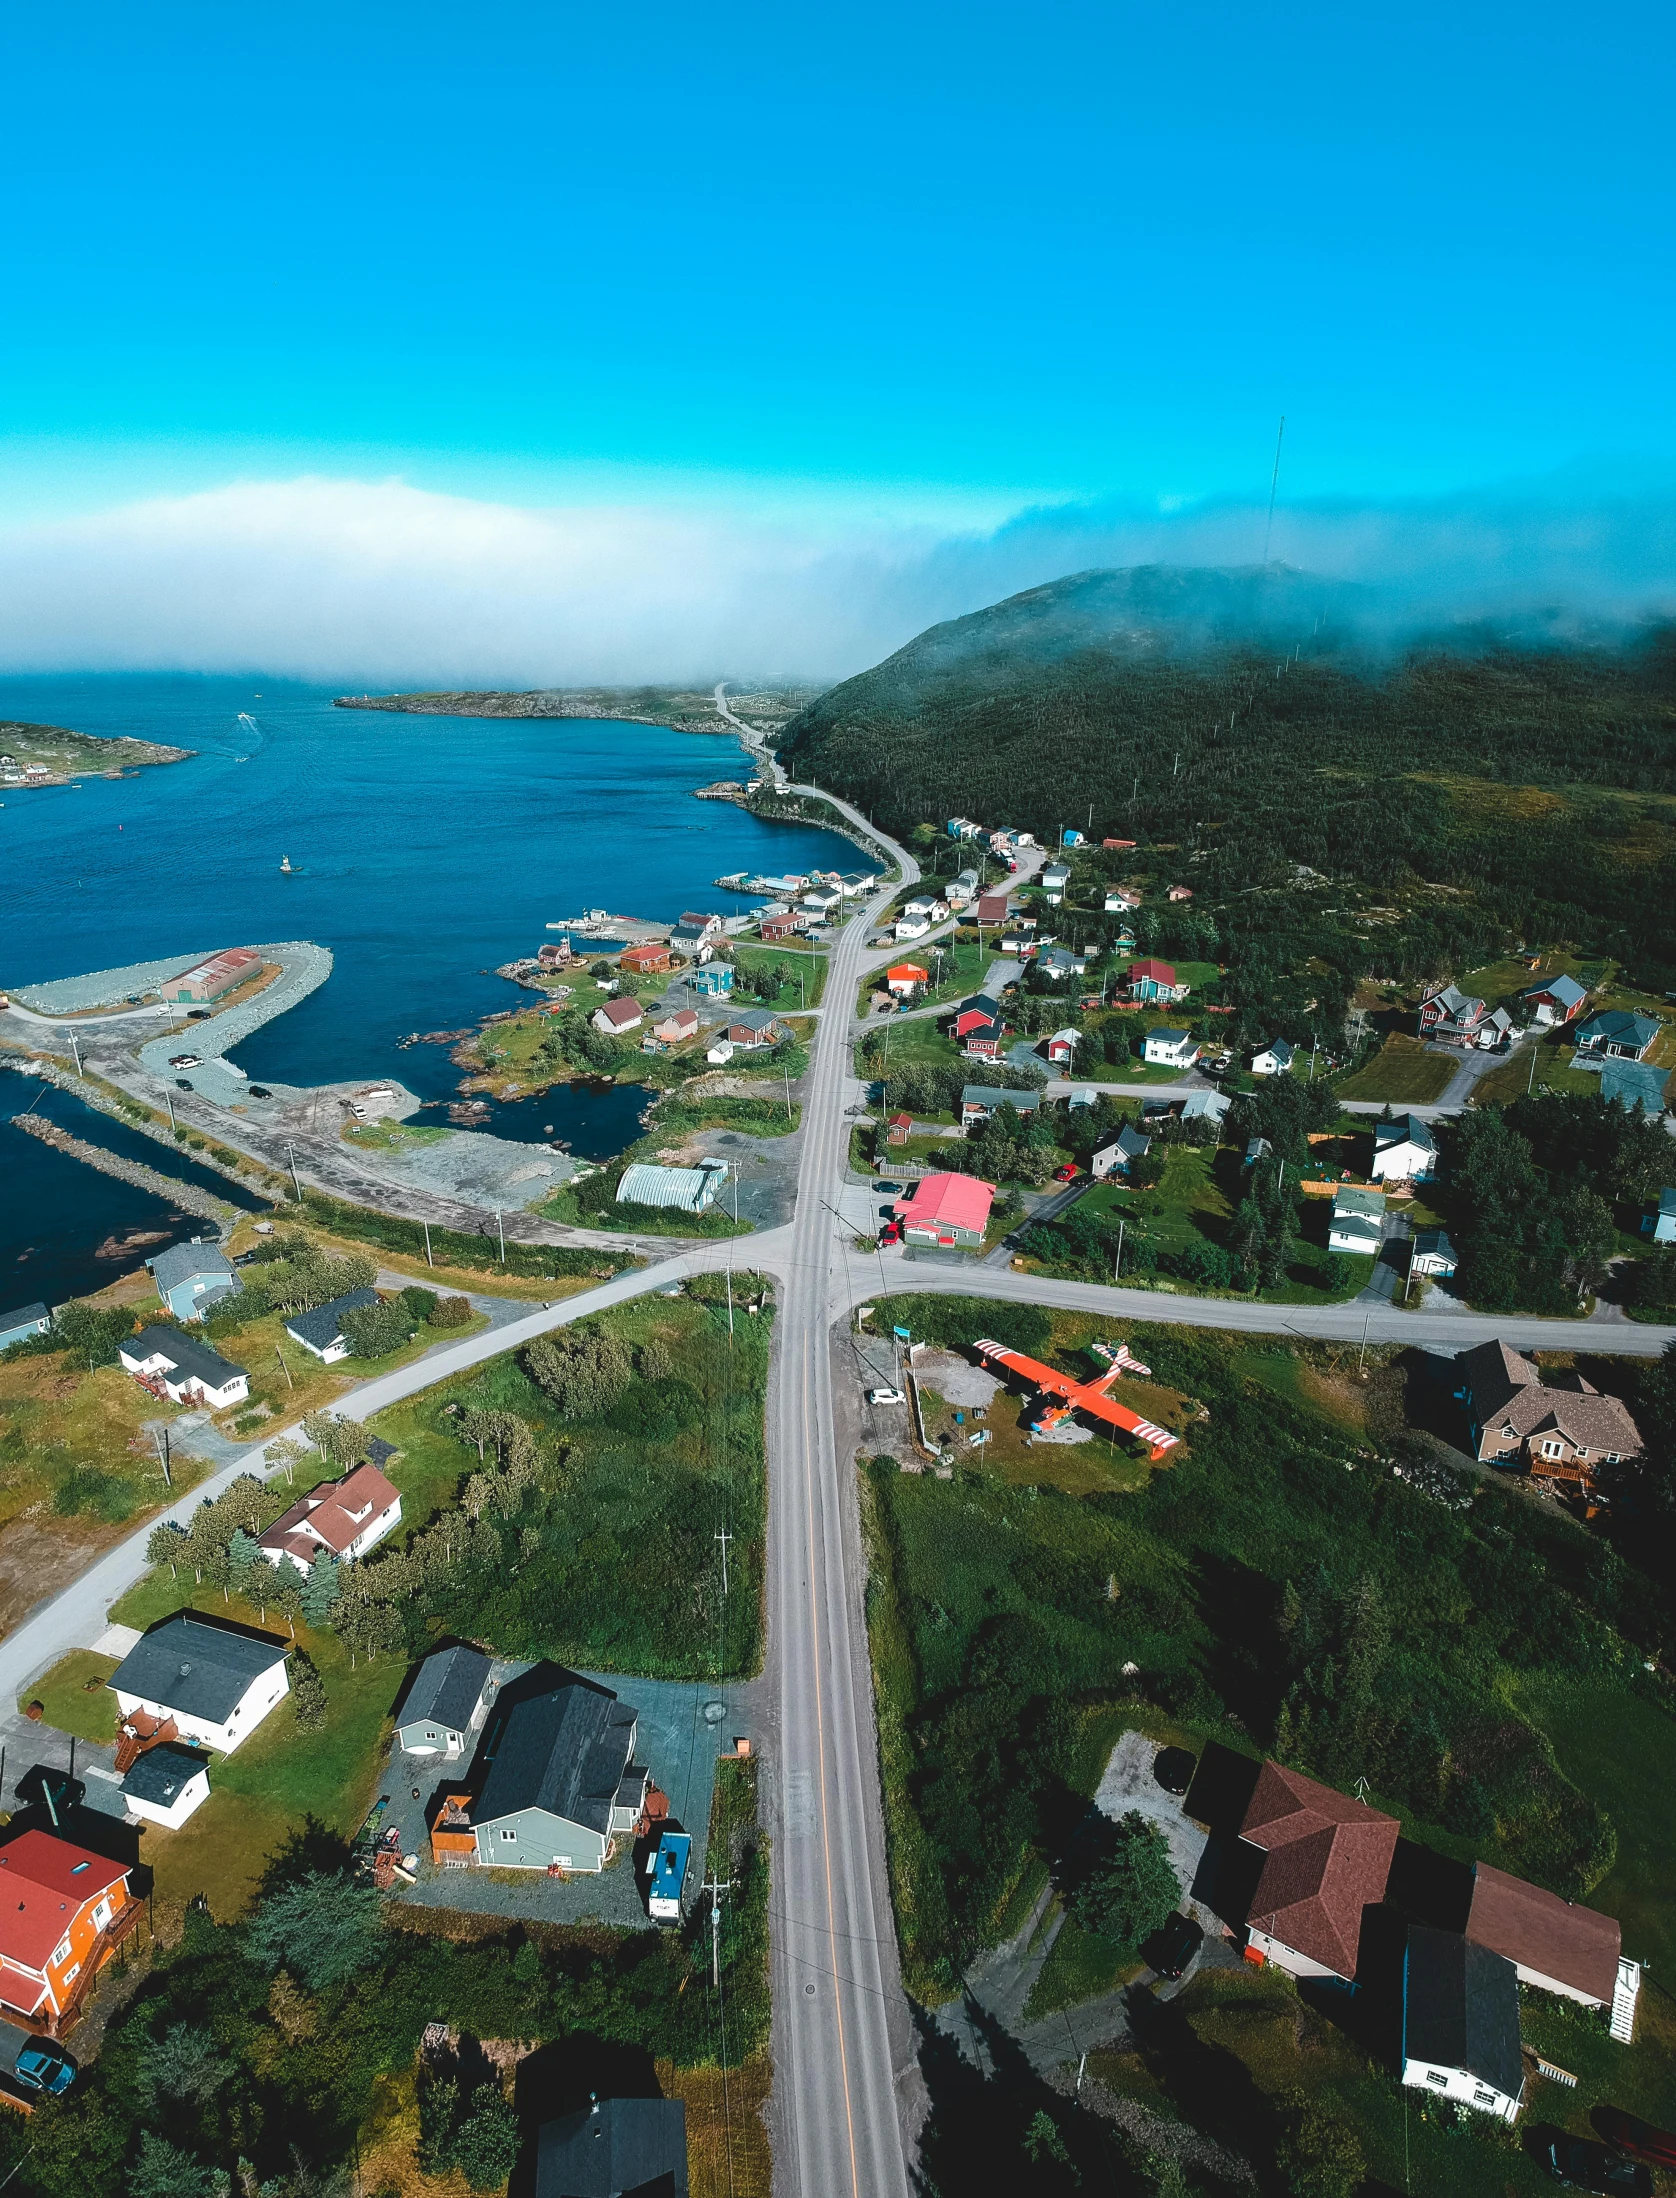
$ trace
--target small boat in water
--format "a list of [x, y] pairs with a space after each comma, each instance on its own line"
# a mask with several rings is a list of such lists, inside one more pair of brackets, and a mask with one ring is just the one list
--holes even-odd
[[281, 863], [279, 867], [282, 874], [292, 874], [294, 867], [290, 864], [288, 854], [282, 858]]

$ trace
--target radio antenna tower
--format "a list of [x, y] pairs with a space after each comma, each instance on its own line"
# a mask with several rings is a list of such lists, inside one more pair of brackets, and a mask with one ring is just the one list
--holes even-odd
[[1271, 479], [1271, 488], [1267, 514], [1262, 564], [1266, 570], [1269, 561], [1269, 551], [1285, 422], [1285, 416], [1281, 415], [1279, 421]]

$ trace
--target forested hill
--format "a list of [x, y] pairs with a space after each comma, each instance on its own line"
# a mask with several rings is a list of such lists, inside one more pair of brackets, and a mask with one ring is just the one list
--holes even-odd
[[837, 789], [896, 831], [959, 813], [1052, 835], [1063, 825], [1170, 849], [1211, 895], [1232, 896], [1290, 875], [1297, 864], [1388, 892], [1428, 881], [1472, 894], [1514, 930], [1616, 954], [1653, 980], [1676, 986], [1676, 626], [1655, 627], [1574, 649], [1479, 632], [1382, 651], [1369, 642], [1359, 591], [1281, 568], [1216, 571], [1148, 567], [1074, 575], [930, 630], [878, 666], [829, 690], [786, 726], [779, 753], [795, 773]]

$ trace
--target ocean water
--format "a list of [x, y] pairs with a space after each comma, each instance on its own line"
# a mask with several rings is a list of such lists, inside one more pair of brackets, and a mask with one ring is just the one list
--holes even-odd
[[[723, 872], [848, 867], [855, 851], [841, 836], [690, 798], [697, 785], [751, 773], [736, 740], [610, 720], [475, 720], [333, 710], [332, 690], [253, 678], [106, 676], [0, 679], [0, 717], [169, 742], [196, 751], [190, 760], [114, 781], [89, 776], [76, 787], [5, 791], [0, 810], [0, 987], [244, 942], [301, 937], [330, 947], [336, 964], [326, 986], [235, 1051], [250, 1076], [300, 1083], [395, 1075], [425, 1099], [452, 1095], [459, 1076], [444, 1047], [398, 1047], [412, 1031], [463, 1028], [526, 997], [492, 971], [550, 937], [543, 925], [594, 907], [664, 922], [690, 907], [745, 908], [710, 882]], [[580, 1087], [502, 1110], [490, 1126], [504, 1135], [540, 1140], [548, 1122], [584, 1156], [604, 1157], [632, 1139], [644, 1096], [637, 1086], [602, 1094]], [[0, 1192], [0, 1278], [38, 1232], [15, 1189]], [[13, 1185], [47, 1159], [75, 1167], [6, 1128], [0, 1158]], [[145, 1196], [82, 1169], [99, 1215]]]

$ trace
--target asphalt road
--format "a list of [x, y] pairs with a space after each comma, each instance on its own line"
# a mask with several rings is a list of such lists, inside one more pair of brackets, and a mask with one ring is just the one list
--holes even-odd
[[[767, 1564], [769, 1656], [779, 1710], [774, 1775], [776, 1878], [773, 1933], [775, 2190], [816, 2198], [904, 2198], [917, 2070], [904, 2012], [885, 1859], [870, 1669], [863, 1616], [864, 1571], [854, 1479], [837, 1454], [828, 1341], [838, 1233], [832, 1215], [846, 1181], [849, 1122], [842, 1109], [850, 1081], [848, 1018], [834, 1015], [817, 1031], [805, 1093], [805, 1133], [795, 1218], [788, 1229], [768, 1405], [769, 1515]], [[859, 915], [844, 928], [833, 950], [828, 997], [853, 998], [869, 926]], [[909, 857], [899, 853], [908, 882], [918, 875]]]

